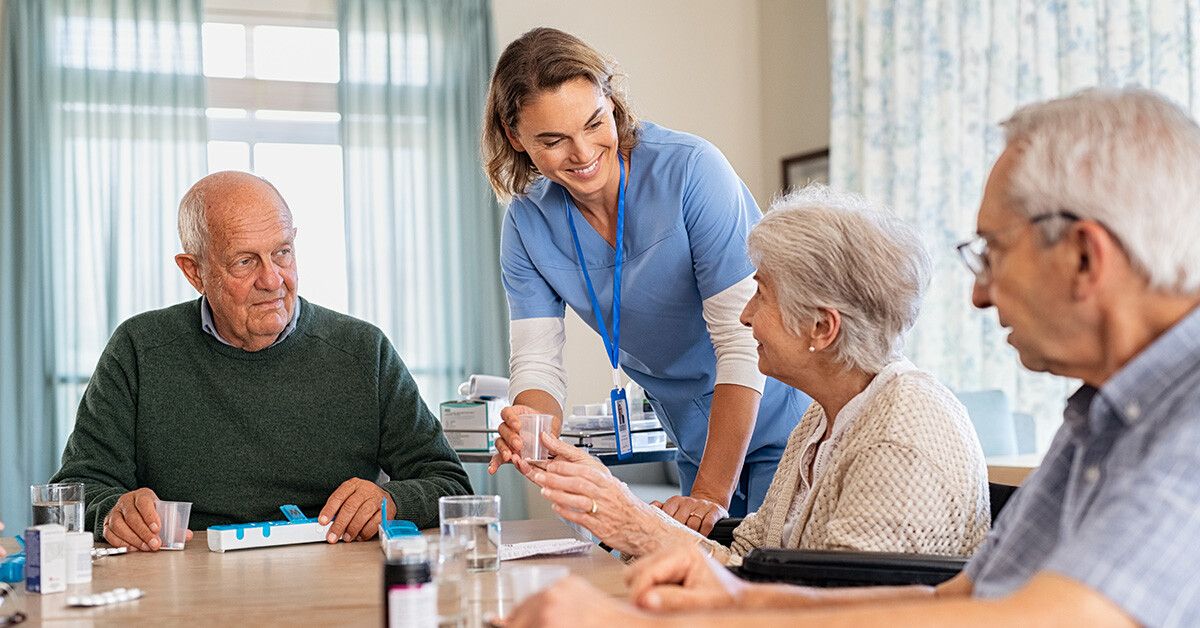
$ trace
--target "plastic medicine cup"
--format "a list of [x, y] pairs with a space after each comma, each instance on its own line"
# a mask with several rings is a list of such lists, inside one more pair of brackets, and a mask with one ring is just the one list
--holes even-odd
[[553, 415], [547, 414], [520, 414], [519, 418], [521, 422], [521, 428], [519, 432], [519, 436], [522, 442], [521, 453], [522, 458], [526, 460], [547, 460], [549, 456], [548, 448], [542, 443], [539, 434], [545, 433], [553, 437]]
[[184, 550], [192, 502], [156, 501], [155, 508], [160, 520], [160, 528], [158, 535], [161, 542], [160, 549], [169, 550]]
[[515, 565], [504, 569], [512, 595], [512, 610], [518, 607], [528, 598], [548, 588], [564, 578], [569, 574], [569, 569], [562, 565]]

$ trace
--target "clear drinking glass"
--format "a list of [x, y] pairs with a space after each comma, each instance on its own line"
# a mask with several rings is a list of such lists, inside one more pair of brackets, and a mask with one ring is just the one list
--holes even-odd
[[430, 565], [432, 577], [438, 588], [438, 628], [460, 628], [465, 623], [466, 601], [466, 543], [462, 537], [427, 535], [427, 559]]
[[466, 561], [467, 569], [472, 572], [495, 571], [499, 570], [499, 557], [498, 550], [501, 542], [500, 509], [500, 497], [496, 495], [471, 495], [467, 496], [446, 496], [439, 498], [440, 531], [443, 537], [461, 537], [466, 548]]
[[31, 494], [32, 520], [33, 525], [56, 523], [65, 526], [68, 532], [84, 530], [84, 483], [57, 483], [55, 484], [35, 484], [30, 486]]
[[510, 565], [505, 571], [512, 594], [513, 609], [519, 606], [529, 597], [548, 588], [569, 574], [569, 569], [562, 565]]

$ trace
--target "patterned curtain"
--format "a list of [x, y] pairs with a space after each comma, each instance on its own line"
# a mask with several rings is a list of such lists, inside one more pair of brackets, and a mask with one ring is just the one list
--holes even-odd
[[992, 311], [978, 311], [969, 304], [971, 277], [958, 261], [953, 246], [973, 234], [975, 215], [989, 168], [1004, 146], [998, 124], [1022, 104], [1068, 94], [1095, 85], [1120, 86], [1135, 84], [1159, 90], [1195, 113], [1200, 105], [1200, 5], [1197, 0], [858, 0], [830, 2], [832, 85], [831, 144], [831, 184], [888, 204], [923, 232], [934, 258], [934, 279], [919, 322], [908, 340], [908, 356], [956, 390], [1002, 388], [1016, 411], [1035, 415], [1042, 448], [1059, 424], [1065, 399], [1076, 384], [1049, 375], [1032, 373], [1021, 367]]

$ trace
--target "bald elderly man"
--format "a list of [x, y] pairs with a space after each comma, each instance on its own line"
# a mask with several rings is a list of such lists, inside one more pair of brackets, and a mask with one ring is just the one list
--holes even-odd
[[[377, 532], [385, 497], [388, 518], [409, 519], [422, 528], [438, 525], [437, 497], [471, 492], [468, 478], [395, 349], [381, 330], [366, 322], [328, 310], [297, 296], [296, 229], [286, 202], [271, 184], [251, 174], [230, 171], [212, 174], [198, 181], [180, 202], [179, 231], [185, 253], [176, 256], [176, 264], [201, 295], [199, 299], [131, 317], [114, 332], [85, 391], [55, 482], [83, 482], [86, 486], [86, 526], [111, 544], [149, 552], [160, 548], [155, 499], [193, 502], [189, 526], [194, 530], [216, 525], [280, 519], [279, 506], [293, 503], [323, 524], [332, 521], [328, 542], [370, 539]], [[381, 470], [391, 479], [376, 485]]]

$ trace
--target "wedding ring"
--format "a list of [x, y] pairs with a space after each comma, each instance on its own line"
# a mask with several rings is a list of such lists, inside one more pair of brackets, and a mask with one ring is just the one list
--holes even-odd
[[592, 499], [592, 507], [590, 513], [591, 514], [596, 514], [598, 510], [598, 505], [595, 499]]
[[703, 519], [702, 515], [701, 515], [694, 511], [690, 512], [690, 517], [695, 517]]

